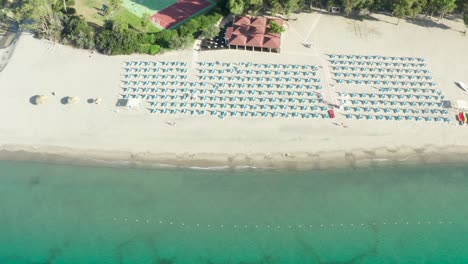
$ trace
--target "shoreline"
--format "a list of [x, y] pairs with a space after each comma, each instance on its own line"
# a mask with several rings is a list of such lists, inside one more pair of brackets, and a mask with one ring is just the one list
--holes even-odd
[[403, 146], [389, 148], [384, 146], [371, 149], [362, 149], [288, 153], [261, 153], [249, 154], [239, 153], [235, 154], [223, 153], [140, 153], [120, 151], [80, 149], [52, 146], [39, 146], [3, 145], [0, 149], [0, 160], [7, 161], [27, 161], [67, 165], [150, 169], [169, 168], [205, 170], [294, 170], [298, 171], [309, 170], [348, 169], [418, 165], [456, 164], [467, 162], [468, 146], [444, 146], [426, 145], [419, 148]]

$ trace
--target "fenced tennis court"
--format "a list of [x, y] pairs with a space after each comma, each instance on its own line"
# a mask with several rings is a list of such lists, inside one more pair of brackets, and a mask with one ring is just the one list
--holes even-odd
[[158, 12], [151, 17], [154, 22], [158, 24], [162, 27], [166, 29], [171, 29], [176, 27], [187, 20], [193, 17], [205, 12], [215, 5], [207, 0], [180, 0], [174, 4]]
[[170, 6], [178, 2], [176, 1], [178, 0], [123, 0], [123, 7], [124, 7], [133, 13], [140, 17], [141, 17], [146, 13], [152, 15], [160, 11], [165, 9]]

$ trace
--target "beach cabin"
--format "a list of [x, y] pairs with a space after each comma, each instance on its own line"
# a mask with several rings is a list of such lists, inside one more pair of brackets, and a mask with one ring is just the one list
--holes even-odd
[[270, 22], [273, 21], [282, 27], [283, 23], [283, 20], [279, 18], [255, 17], [245, 16], [234, 16], [233, 26], [227, 28], [226, 33], [224, 38], [229, 48], [266, 52], [275, 52], [279, 53], [281, 49], [281, 33], [272, 33], [269, 31], [270, 27]]
[[141, 104], [141, 100], [136, 98], [131, 98], [127, 99], [119, 99], [116, 104], [117, 107], [120, 107], [133, 110], [139, 110]]

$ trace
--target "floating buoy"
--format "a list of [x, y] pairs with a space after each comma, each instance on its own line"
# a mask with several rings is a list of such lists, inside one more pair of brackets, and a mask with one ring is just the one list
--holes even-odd
[[[332, 227], [351, 227], [371, 225], [395, 225], [404, 224], [409, 225], [410, 223], [409, 221], [403, 222], [384, 222], [376, 223], [378, 222], [356, 224], [352, 223], [346, 224], [347, 223], [335, 224], [324, 224], [316, 225], [317, 227], [320, 226], [321, 228]], [[261, 226], [263, 225], [233, 225], [232, 227], [236, 229], [239, 228], [274, 228], [280, 229], [282, 225], [267, 225]], [[449, 221], [418, 221], [412, 223], [414, 224], [423, 225], [428, 224], [426, 225], [437, 224], [452, 224], [455, 222]], [[283, 228], [293, 229], [300, 228], [313, 228], [315, 225], [288, 225], [284, 224]], [[159, 224], [165, 224], [175, 225], [186, 226], [185, 222], [171, 222], [173, 221], [164, 222], [163, 220], [159, 220]], [[224, 224], [216, 225], [218, 224], [211, 225], [213, 224], [196, 224], [196, 228], [202, 226], [211, 227], [215, 227], [220, 226], [218, 227], [224, 228]], [[122, 218], [118, 218], [114, 217], [112, 221], [127, 221], [132, 219]], [[150, 219], [141, 219], [141, 223], [142, 222], [150, 223]], [[135, 219], [136, 222], [140, 222], [140, 219]], [[191, 226], [195, 226], [188, 224], [187, 228]]]

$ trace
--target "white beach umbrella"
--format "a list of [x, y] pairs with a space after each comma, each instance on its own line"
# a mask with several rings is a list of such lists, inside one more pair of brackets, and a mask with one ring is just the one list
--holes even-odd
[[70, 96], [72, 97], [67, 97], [67, 104], [74, 104], [79, 103], [80, 99], [79, 97], [75, 96]]
[[35, 96], [34, 100], [34, 104], [37, 105], [43, 104], [46, 103], [48, 98], [46, 97], [48, 96], [42, 95], [38, 95], [36, 96]]

